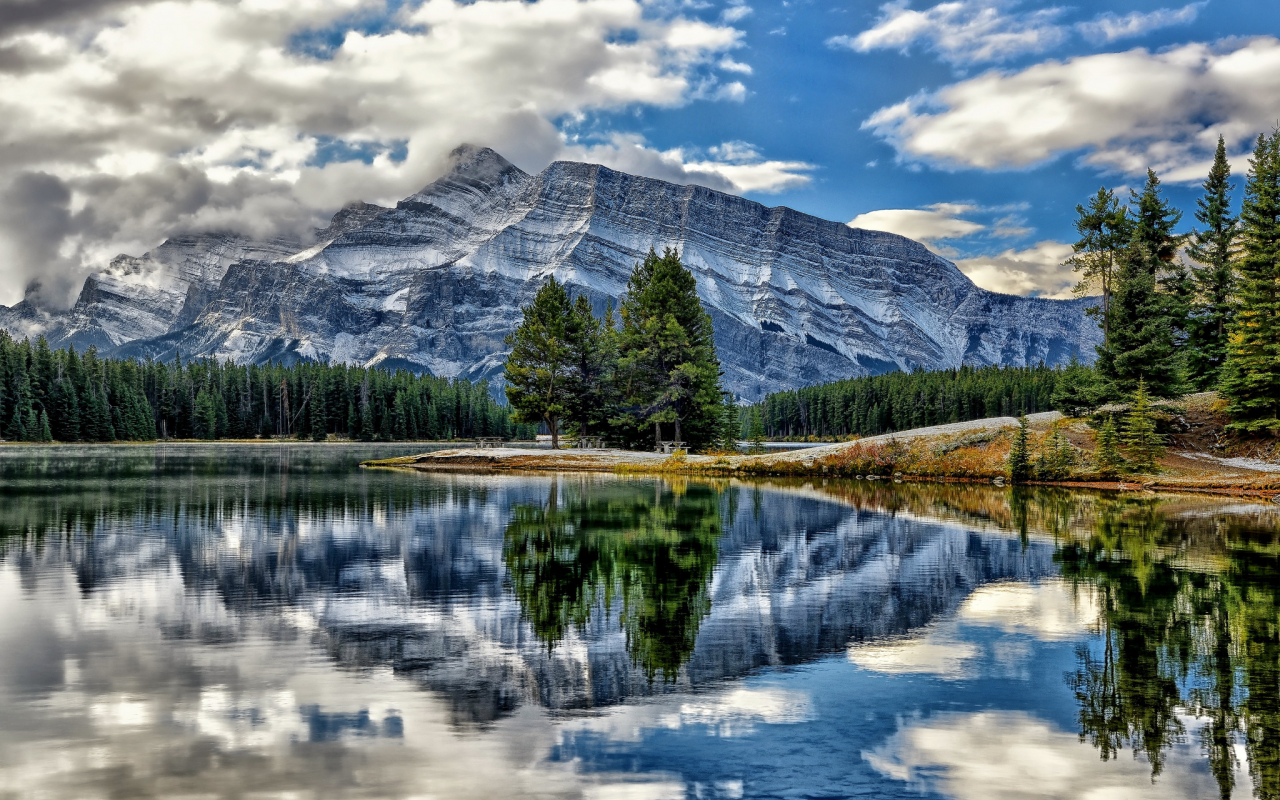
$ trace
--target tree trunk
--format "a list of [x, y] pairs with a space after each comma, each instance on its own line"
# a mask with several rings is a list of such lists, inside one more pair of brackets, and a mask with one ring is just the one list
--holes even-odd
[[681, 441], [680, 419], [677, 415], [675, 422], [675, 435], [674, 437], [675, 441]]
[[551, 444], [553, 450], [558, 450], [558, 416], [551, 415], [547, 415], [546, 418], [551, 435]]

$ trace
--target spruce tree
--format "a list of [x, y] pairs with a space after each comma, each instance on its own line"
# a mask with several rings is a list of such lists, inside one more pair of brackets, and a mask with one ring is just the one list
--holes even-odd
[[1073, 353], [1068, 364], [1057, 374], [1051, 399], [1053, 408], [1069, 417], [1078, 416], [1097, 405], [1097, 384], [1095, 371], [1081, 363]]
[[622, 327], [618, 335], [618, 378], [623, 412], [614, 422], [630, 432], [636, 443], [643, 438], [642, 428], [651, 427], [655, 441], [663, 439], [662, 425], [669, 424], [675, 440], [685, 441], [690, 448], [702, 448], [716, 441], [722, 394], [719, 364], [715, 350], [711, 320], [697, 296], [696, 278], [681, 262], [679, 254], [668, 247], [660, 257], [651, 249], [644, 261], [633, 270], [621, 308]]
[[1097, 437], [1097, 447], [1094, 455], [1094, 459], [1099, 473], [1105, 476], [1114, 476], [1124, 467], [1124, 460], [1119, 449], [1118, 434], [1113, 417], [1108, 415]]
[[1098, 317], [1104, 333], [1104, 346], [1110, 339], [1110, 311], [1117, 266], [1117, 256], [1129, 239], [1129, 222], [1126, 210], [1109, 189], [1102, 186], [1086, 205], [1076, 205], [1077, 219], [1074, 224], [1080, 238], [1073, 244], [1074, 254], [1066, 261], [1082, 276], [1075, 289], [1075, 293], [1084, 295], [1101, 292], [1101, 305], [1091, 308], [1088, 313]]
[[309, 400], [310, 410], [310, 434], [313, 441], [321, 442], [327, 440], [328, 428], [328, 418], [326, 404], [326, 396], [324, 387], [318, 378], [313, 384], [312, 392]]
[[1250, 164], [1240, 222], [1240, 256], [1238, 260], [1237, 312], [1230, 324], [1226, 363], [1220, 389], [1228, 401], [1227, 412], [1233, 418], [1228, 429], [1251, 433], [1265, 431], [1280, 432], [1280, 131], [1259, 137]]
[[196, 438], [212, 440], [217, 438], [217, 412], [213, 397], [210, 390], [206, 387], [201, 389], [196, 398], [195, 407], [196, 428], [195, 433]]
[[48, 415], [46, 411], [40, 410], [38, 425], [39, 427], [39, 436], [38, 441], [46, 443], [53, 441], [52, 431]]
[[1027, 418], [1023, 416], [1018, 419], [1019, 427], [1014, 434], [1012, 445], [1009, 457], [1009, 470], [1011, 482], [1025, 482], [1031, 476], [1031, 465], [1029, 447], [1029, 430]]
[[750, 451], [753, 453], [760, 453], [764, 452], [764, 446], [765, 429], [761, 413], [758, 407], [753, 407], [750, 412], [749, 425], [749, 433]]
[[1181, 388], [1181, 375], [1165, 296], [1157, 292], [1156, 274], [1158, 261], [1146, 242], [1135, 232], [1130, 244], [1120, 256], [1120, 266], [1116, 276], [1116, 290], [1111, 309], [1112, 327], [1110, 343], [1099, 348], [1096, 369], [1102, 381], [1102, 393], [1106, 398], [1117, 399], [1132, 393], [1141, 381], [1145, 381], [1153, 393], [1162, 397], [1174, 396]]
[[603, 321], [594, 316], [590, 303], [585, 295], [578, 295], [565, 323], [565, 343], [568, 353], [566, 419], [579, 436], [607, 433], [609, 429], [609, 419], [617, 412], [612, 378], [616, 365], [616, 334], [611, 305], [607, 310]]
[[80, 413], [77, 395], [72, 381], [67, 377], [56, 382], [52, 392], [55, 412], [53, 418], [55, 422], [53, 435], [58, 441], [67, 442], [80, 441]]
[[1203, 185], [1203, 194], [1197, 201], [1196, 219], [1204, 227], [1194, 232], [1186, 253], [1202, 266], [1194, 272], [1196, 298], [1191, 310], [1188, 346], [1188, 379], [1195, 389], [1203, 391], [1217, 387], [1226, 357], [1228, 332], [1233, 315], [1233, 298], [1235, 283], [1234, 260], [1239, 227], [1238, 220], [1231, 215], [1231, 196], [1230, 167], [1227, 159], [1224, 139], [1220, 135], [1213, 165]]
[[519, 422], [545, 422], [552, 437], [552, 448], [558, 448], [560, 422], [572, 405], [570, 373], [571, 367], [566, 327], [570, 322], [573, 311], [566, 289], [552, 275], [538, 292], [532, 303], [522, 309], [523, 321], [505, 341], [512, 349], [505, 366], [506, 394]]
[[1126, 416], [1122, 439], [1126, 449], [1129, 462], [1135, 471], [1148, 474], [1156, 471], [1156, 460], [1164, 454], [1163, 436], [1158, 434], [1145, 382], [1140, 381], [1131, 399], [1130, 410]]

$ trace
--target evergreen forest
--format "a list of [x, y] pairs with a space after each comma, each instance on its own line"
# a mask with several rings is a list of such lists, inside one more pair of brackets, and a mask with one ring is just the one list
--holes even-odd
[[285, 437], [323, 441], [331, 436], [367, 441], [456, 439], [483, 436], [533, 438], [535, 427], [512, 422], [508, 410], [493, 399], [486, 382], [472, 383], [384, 370], [315, 363], [248, 365], [199, 360], [165, 362], [101, 358], [92, 346], [81, 354], [72, 349], [52, 350], [44, 340], [18, 342], [0, 330], [0, 434], [8, 441], [110, 442], [167, 439], [241, 439]]
[[767, 438], [800, 440], [872, 435], [927, 426], [998, 416], [1017, 416], [1054, 409], [1053, 398], [1064, 372], [1041, 365], [1034, 367], [963, 367], [955, 370], [898, 372], [846, 380], [768, 395], [764, 401], [743, 413], [741, 436], [751, 440], [758, 425]]

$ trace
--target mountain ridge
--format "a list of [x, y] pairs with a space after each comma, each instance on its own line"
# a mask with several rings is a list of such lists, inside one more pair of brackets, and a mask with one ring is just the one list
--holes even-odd
[[208, 356], [243, 361], [321, 359], [422, 370], [449, 377], [500, 379], [505, 337], [518, 323], [521, 309], [549, 274], [590, 299], [598, 313], [618, 300], [633, 264], [651, 247], [675, 246], [698, 279], [699, 294], [712, 316], [727, 388], [751, 401], [770, 391], [887, 370], [993, 364], [1062, 363], [1074, 353], [1089, 362], [1100, 333], [1084, 312], [1093, 300], [1058, 301], [1002, 295], [978, 288], [951, 263], [904, 236], [865, 230], [695, 185], [679, 185], [580, 162], [556, 161], [538, 174], [528, 174], [491, 149], [465, 145], [455, 150], [447, 173], [390, 208], [356, 203], [341, 210], [311, 245], [286, 239], [256, 242], [225, 233], [175, 237], [140, 258], [123, 256], [89, 279], [71, 312], [45, 316], [29, 302], [0, 311], [0, 325], [21, 335], [39, 327], [52, 342], [141, 357]]

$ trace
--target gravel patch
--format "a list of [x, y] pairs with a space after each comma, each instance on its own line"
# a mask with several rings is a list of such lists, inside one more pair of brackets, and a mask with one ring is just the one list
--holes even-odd
[[[1013, 417], [996, 417], [927, 427], [862, 438], [858, 440], [815, 447], [792, 453], [771, 454], [757, 459], [768, 463], [783, 462], [796, 462], [811, 464], [817, 459], [840, 453], [856, 445], [886, 444], [892, 441], [904, 441], [921, 437], [942, 436], [959, 433], [991, 431], [1018, 427], [1018, 419]], [[1033, 426], [1050, 424], [1063, 418], [1061, 412], [1052, 411], [1027, 415], [1028, 423]]]
[[1197, 452], [1183, 451], [1176, 454], [1191, 459], [1208, 461], [1225, 466], [1236, 468], [1268, 473], [1280, 473], [1280, 464], [1245, 457], [1227, 458], [1219, 457]]

